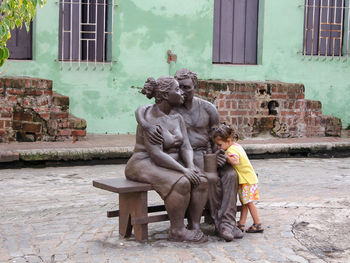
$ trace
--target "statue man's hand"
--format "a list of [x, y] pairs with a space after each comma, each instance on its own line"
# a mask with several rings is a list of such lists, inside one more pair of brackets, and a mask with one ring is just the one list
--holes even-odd
[[187, 168], [185, 168], [184, 174], [185, 176], [191, 183], [194, 187], [198, 186], [200, 183], [200, 174], [198, 170]]
[[217, 161], [217, 166], [219, 167], [223, 167], [225, 165], [226, 161], [226, 155], [224, 151], [220, 149], [221, 150], [216, 151]]
[[148, 125], [143, 127], [149, 138], [149, 141], [153, 144], [162, 144], [163, 140], [162, 131], [161, 127], [157, 125]]

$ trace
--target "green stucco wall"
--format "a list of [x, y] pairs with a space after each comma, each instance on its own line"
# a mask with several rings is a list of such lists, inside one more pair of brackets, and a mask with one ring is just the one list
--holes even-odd
[[[324, 114], [340, 117], [345, 128], [350, 124], [350, 111], [348, 110], [350, 102], [350, 61], [334, 59], [306, 59], [301, 55], [303, 36], [303, 0], [260, 0], [259, 35], [259, 65], [212, 65], [213, 10], [214, 0], [119, 0], [114, 10], [114, 22], [113, 57], [116, 61], [111, 69], [107, 65], [104, 69], [99, 65], [95, 70], [92, 64], [86, 69], [84, 63], [78, 71], [76, 63], [70, 70], [67, 63], [61, 70], [61, 65], [58, 61], [58, 3], [49, 0], [46, 6], [38, 11], [34, 27], [33, 47], [34, 57], [32, 61], [9, 61], [2, 67], [3, 75], [29, 76], [53, 79], [55, 91], [71, 97], [71, 113], [87, 120], [89, 133], [121, 133], [134, 132], [136, 127], [134, 112], [138, 105], [150, 103], [139, 91], [147, 77], [152, 76], [156, 78], [162, 75], [174, 74], [177, 69], [187, 67], [197, 72], [200, 79], [273, 80], [304, 83], [306, 88], [306, 98], [322, 102]], [[169, 48], [178, 56], [177, 63], [169, 65], [166, 61], [166, 53]]]

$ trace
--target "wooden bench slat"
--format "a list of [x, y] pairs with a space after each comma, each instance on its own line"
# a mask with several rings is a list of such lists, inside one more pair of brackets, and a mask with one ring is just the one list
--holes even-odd
[[[148, 213], [158, 212], [162, 211], [166, 211], [165, 205], [156, 205], [154, 206], [148, 206]], [[109, 218], [114, 217], [118, 217], [119, 215], [119, 210], [114, 210], [110, 211], [107, 211], [107, 217]]]
[[117, 193], [121, 193], [140, 192], [153, 190], [153, 188], [150, 184], [137, 182], [135, 181], [128, 180], [125, 178], [110, 178], [112, 179], [94, 180], [93, 182], [93, 186], [101, 189]]
[[151, 223], [155, 222], [168, 221], [169, 219], [169, 218], [168, 214], [161, 214], [163, 215], [149, 216], [134, 218], [131, 220], [131, 224], [133, 225], [139, 225]]

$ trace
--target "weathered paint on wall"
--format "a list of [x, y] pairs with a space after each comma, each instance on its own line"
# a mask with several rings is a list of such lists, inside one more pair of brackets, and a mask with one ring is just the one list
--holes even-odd
[[[152, 76], [156, 78], [162, 75], [174, 74], [177, 68], [187, 67], [197, 72], [199, 77], [203, 79], [270, 80], [304, 83], [306, 87], [306, 98], [321, 101], [323, 105], [323, 113], [340, 117], [345, 128], [350, 124], [350, 112], [347, 107], [350, 102], [350, 61], [334, 59], [306, 59], [301, 55], [303, 35], [303, 0], [260, 0], [258, 65], [212, 65], [213, 10], [214, 0], [149, 0], [145, 1], [135, 0], [119, 0], [114, 10], [114, 29], [113, 56], [116, 61], [111, 68], [98, 65], [96, 69], [90, 65], [87, 69], [83, 63], [79, 70], [75, 62], [70, 70], [69, 63], [63, 66], [57, 61], [58, 53], [58, 4], [54, 1], [49, 1], [45, 7], [38, 11], [34, 26], [33, 61], [8, 61], [2, 69], [5, 75], [22, 75], [53, 79], [55, 90], [70, 97], [72, 113], [87, 120], [89, 133], [118, 133], [134, 132], [136, 127], [134, 111], [138, 106], [150, 102], [139, 91], [147, 77]], [[177, 62], [170, 65], [166, 63], [166, 53], [169, 48], [178, 56]]]

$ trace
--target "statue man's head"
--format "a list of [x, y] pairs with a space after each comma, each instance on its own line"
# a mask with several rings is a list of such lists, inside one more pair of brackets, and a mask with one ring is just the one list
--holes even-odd
[[175, 79], [179, 82], [180, 89], [183, 91], [184, 95], [185, 102], [188, 101], [192, 101], [194, 94], [195, 88], [197, 87], [198, 83], [197, 74], [187, 69], [181, 69], [176, 71], [175, 75]]

